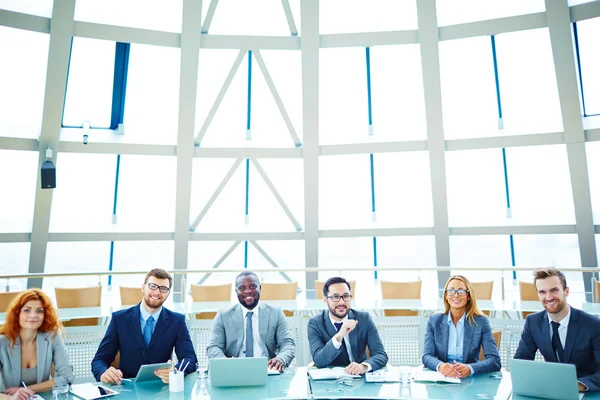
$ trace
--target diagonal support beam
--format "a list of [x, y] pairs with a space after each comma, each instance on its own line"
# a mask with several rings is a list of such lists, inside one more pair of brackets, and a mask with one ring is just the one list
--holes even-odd
[[[215, 269], [219, 268], [222, 263], [228, 258], [241, 242], [242, 241], [235, 241], [232, 246], [228, 249], [218, 261], [214, 264], [212, 268]], [[202, 284], [213, 274], [211, 273], [206, 273], [198, 282], [198, 284]]]
[[296, 36], [299, 34], [298, 33], [290, 6], [289, 1], [290, 0], [282, 0], [282, 4], [286, 17], [290, 31], [291, 36]]
[[[249, 241], [266, 260], [275, 268], [280, 268], [275, 262], [262, 247], [258, 245], [256, 241]], [[292, 279], [284, 272], [279, 272], [284, 278], [287, 282], [292, 282]]]
[[203, 209], [190, 227], [190, 231], [194, 231], [197, 227], [200, 222], [204, 217], [210, 208], [218, 197], [237, 169], [242, 162], [242, 158], [238, 158], [234, 163], [226, 175], [221, 183], [217, 188], [211, 197], [206, 205]]
[[283, 118], [287, 128], [297, 148], [302, 145], [300, 140], [292, 124], [288, 114], [276, 88], [273, 81], [260, 52], [257, 50], [253, 52], [258, 64], [267, 84], [272, 95]]
[[207, 11], [203, 24], [201, 28], [201, 33], [205, 34], [209, 31], [215, 12], [219, 0], [212, 0]]
[[283, 199], [278, 192], [262, 167], [256, 159], [252, 158], [251, 157], [251, 161], [275, 197], [294, 226], [297, 231], [301, 231], [302, 228], [297, 219], [293, 215], [289, 208], [287, 206]]
[[195, 143], [196, 147], [200, 145], [206, 132], [220, 105], [225, 95], [231, 84], [233, 79], [243, 60], [247, 51], [241, 49], [240, 51], [230, 70], [230, 71], [224, 82], [222, 87], [215, 100], [196, 138]]

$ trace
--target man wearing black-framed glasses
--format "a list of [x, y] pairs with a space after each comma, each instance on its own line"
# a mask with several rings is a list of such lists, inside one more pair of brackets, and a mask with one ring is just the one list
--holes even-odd
[[351, 308], [352, 294], [350, 284], [342, 277], [333, 277], [326, 281], [323, 288], [323, 299], [329, 309], [310, 319], [308, 326], [308, 337], [313, 361], [318, 368], [323, 368], [331, 366], [344, 366], [347, 373], [357, 375], [381, 368], [387, 364], [388, 358], [376, 328], [369, 313], [356, 311]]
[[[184, 362], [188, 365], [185, 372], [189, 373], [194, 372], [197, 360], [187, 327], [184, 315], [170, 311], [162, 305], [169, 296], [172, 286], [172, 278], [169, 273], [162, 269], [153, 269], [147, 273], [141, 288], [142, 298], [140, 303], [132, 307], [113, 313], [109, 326], [92, 362], [92, 371], [96, 379], [105, 383], [121, 383], [121, 379], [134, 378], [142, 365], [169, 362], [174, 349], [180, 364]], [[155, 373], [164, 383], [168, 383], [171, 368], [157, 369]], [[111, 366], [117, 354], [121, 353], [118, 368]]]

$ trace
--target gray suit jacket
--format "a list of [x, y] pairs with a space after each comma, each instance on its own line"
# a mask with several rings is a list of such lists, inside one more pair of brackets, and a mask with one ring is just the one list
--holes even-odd
[[[66, 385], [72, 382], [74, 378], [73, 373], [73, 368], [69, 361], [69, 357], [62, 339], [59, 332], [53, 337], [54, 332], [48, 332], [46, 333], [38, 332], [36, 340], [37, 352], [37, 383], [41, 383], [50, 379], [51, 364], [54, 363], [55, 370], [53, 379], [56, 385]], [[21, 347], [20, 338], [17, 338], [14, 348], [10, 348], [8, 339], [4, 335], [0, 335], [0, 392], [10, 387], [17, 387], [21, 386]]]
[[[231, 308], [219, 312], [214, 320], [207, 349], [207, 358], [224, 358], [237, 357], [241, 350], [244, 337], [244, 324], [242, 307], [239, 303]], [[259, 307], [259, 330], [261, 341], [266, 347], [270, 359], [277, 356], [283, 360], [286, 366], [290, 365], [295, 355], [296, 347], [287, 322], [282, 310], [261, 302], [256, 306]]]
[[[351, 348], [354, 361], [358, 363], [368, 363], [374, 371], [387, 365], [388, 358], [376, 327], [368, 312], [361, 312], [351, 309], [347, 318], [358, 320], [356, 328], [347, 335]], [[341, 366], [345, 367], [350, 364], [350, 360], [345, 349], [345, 343], [337, 350], [330, 339], [338, 333], [330, 321], [328, 309], [309, 320], [308, 329], [308, 337], [313, 361], [318, 368], [323, 368], [331, 366]], [[369, 350], [367, 354], [367, 345]]]
[[[470, 365], [472, 367], [475, 374], [499, 371], [501, 367], [501, 362], [496, 344], [492, 334], [487, 316], [476, 316], [474, 325], [465, 320], [463, 335], [463, 363]], [[447, 323], [450, 314], [446, 313], [442, 314], [438, 313], [430, 316], [427, 327], [424, 343], [424, 353], [422, 359], [423, 364], [429, 369], [436, 370], [437, 365], [441, 362], [447, 362], [449, 329]], [[485, 360], [479, 361], [480, 349], [483, 345]]]

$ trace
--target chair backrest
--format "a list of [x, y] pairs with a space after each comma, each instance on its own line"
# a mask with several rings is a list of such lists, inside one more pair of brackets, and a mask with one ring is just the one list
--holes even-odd
[[[533, 283], [529, 282], [519, 281], [519, 286], [520, 300], [525, 301], [537, 301], [539, 300], [536, 287]], [[528, 315], [534, 312], [520, 312], [523, 319]]]
[[[298, 282], [291, 282], [287, 283], [261, 283], [261, 300], [295, 300], [297, 292], [298, 286]], [[284, 310], [284, 314], [287, 316], [293, 316], [293, 311]]]
[[12, 301], [20, 292], [0, 292], [0, 312], [5, 312]]
[[130, 305], [135, 305], [139, 303], [143, 298], [143, 293], [140, 287], [131, 287], [119, 286], [121, 303], [123, 306]]
[[[231, 300], [232, 284], [219, 285], [203, 285], [191, 284], [191, 295], [194, 302], [206, 302], [227, 301]], [[205, 312], [203, 313], [196, 314], [196, 319], [214, 319], [216, 312]]]
[[[383, 299], [421, 299], [421, 286], [422, 280], [417, 280], [419, 281], [404, 282], [380, 281], [382, 296]], [[419, 315], [419, 311], [401, 310], [384, 310], [384, 316], [415, 316]]]
[[595, 302], [598, 303], [600, 303], [600, 281], [594, 281], [595, 298]]
[[[477, 300], [491, 300], [493, 291], [494, 281], [485, 281], [483, 282], [471, 282], [476, 295]], [[484, 313], [488, 316], [490, 315], [490, 311], [484, 311]]]
[[[323, 295], [323, 290], [325, 282], [323, 281], [315, 280], [314, 282], [315, 286], [316, 298], [318, 299], [322, 299]], [[350, 280], [352, 281], [348, 281], [350, 285], [352, 296], [353, 294], [353, 299], [356, 299], [356, 280]]]
[[[496, 343], [499, 352], [500, 354], [500, 348], [502, 331], [500, 330], [494, 330], [496, 331], [492, 331], [492, 334]], [[483, 349], [483, 345], [480, 350], [480, 359], [481, 361], [485, 360], [485, 355]]]
[[[55, 288], [57, 308], [63, 308], [97, 307], [101, 306], [101, 300], [102, 286], [97, 286], [78, 288]], [[99, 319], [97, 318], [81, 318], [68, 321], [63, 321], [64, 326], [81, 326], [98, 325]]]

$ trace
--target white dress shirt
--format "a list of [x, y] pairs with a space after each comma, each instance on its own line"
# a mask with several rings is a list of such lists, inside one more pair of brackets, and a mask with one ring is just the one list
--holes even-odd
[[[349, 359], [351, 363], [355, 361], [353, 357], [351, 346], [349, 342], [348, 334], [344, 338], [344, 344], [346, 348]], [[347, 314], [341, 321], [337, 321], [332, 318], [330, 313], [329, 315], [330, 321], [336, 330], [335, 323], [342, 323], [348, 319]], [[341, 347], [342, 343], [338, 341], [334, 334], [331, 340], [335, 348], [338, 349]], [[368, 367], [367, 372], [372, 370], [371, 364], [364, 362], [360, 364]]]
[[243, 332], [243, 339], [241, 348], [238, 357], [245, 357], [246, 341], [246, 332], [247, 320], [246, 316], [248, 312], [253, 311], [252, 320], [253, 342], [254, 357], [264, 357], [268, 358], [268, 354], [265, 345], [262, 343], [259, 332], [259, 306], [257, 305], [253, 310], [249, 310], [242, 306], [243, 319], [244, 323]]

